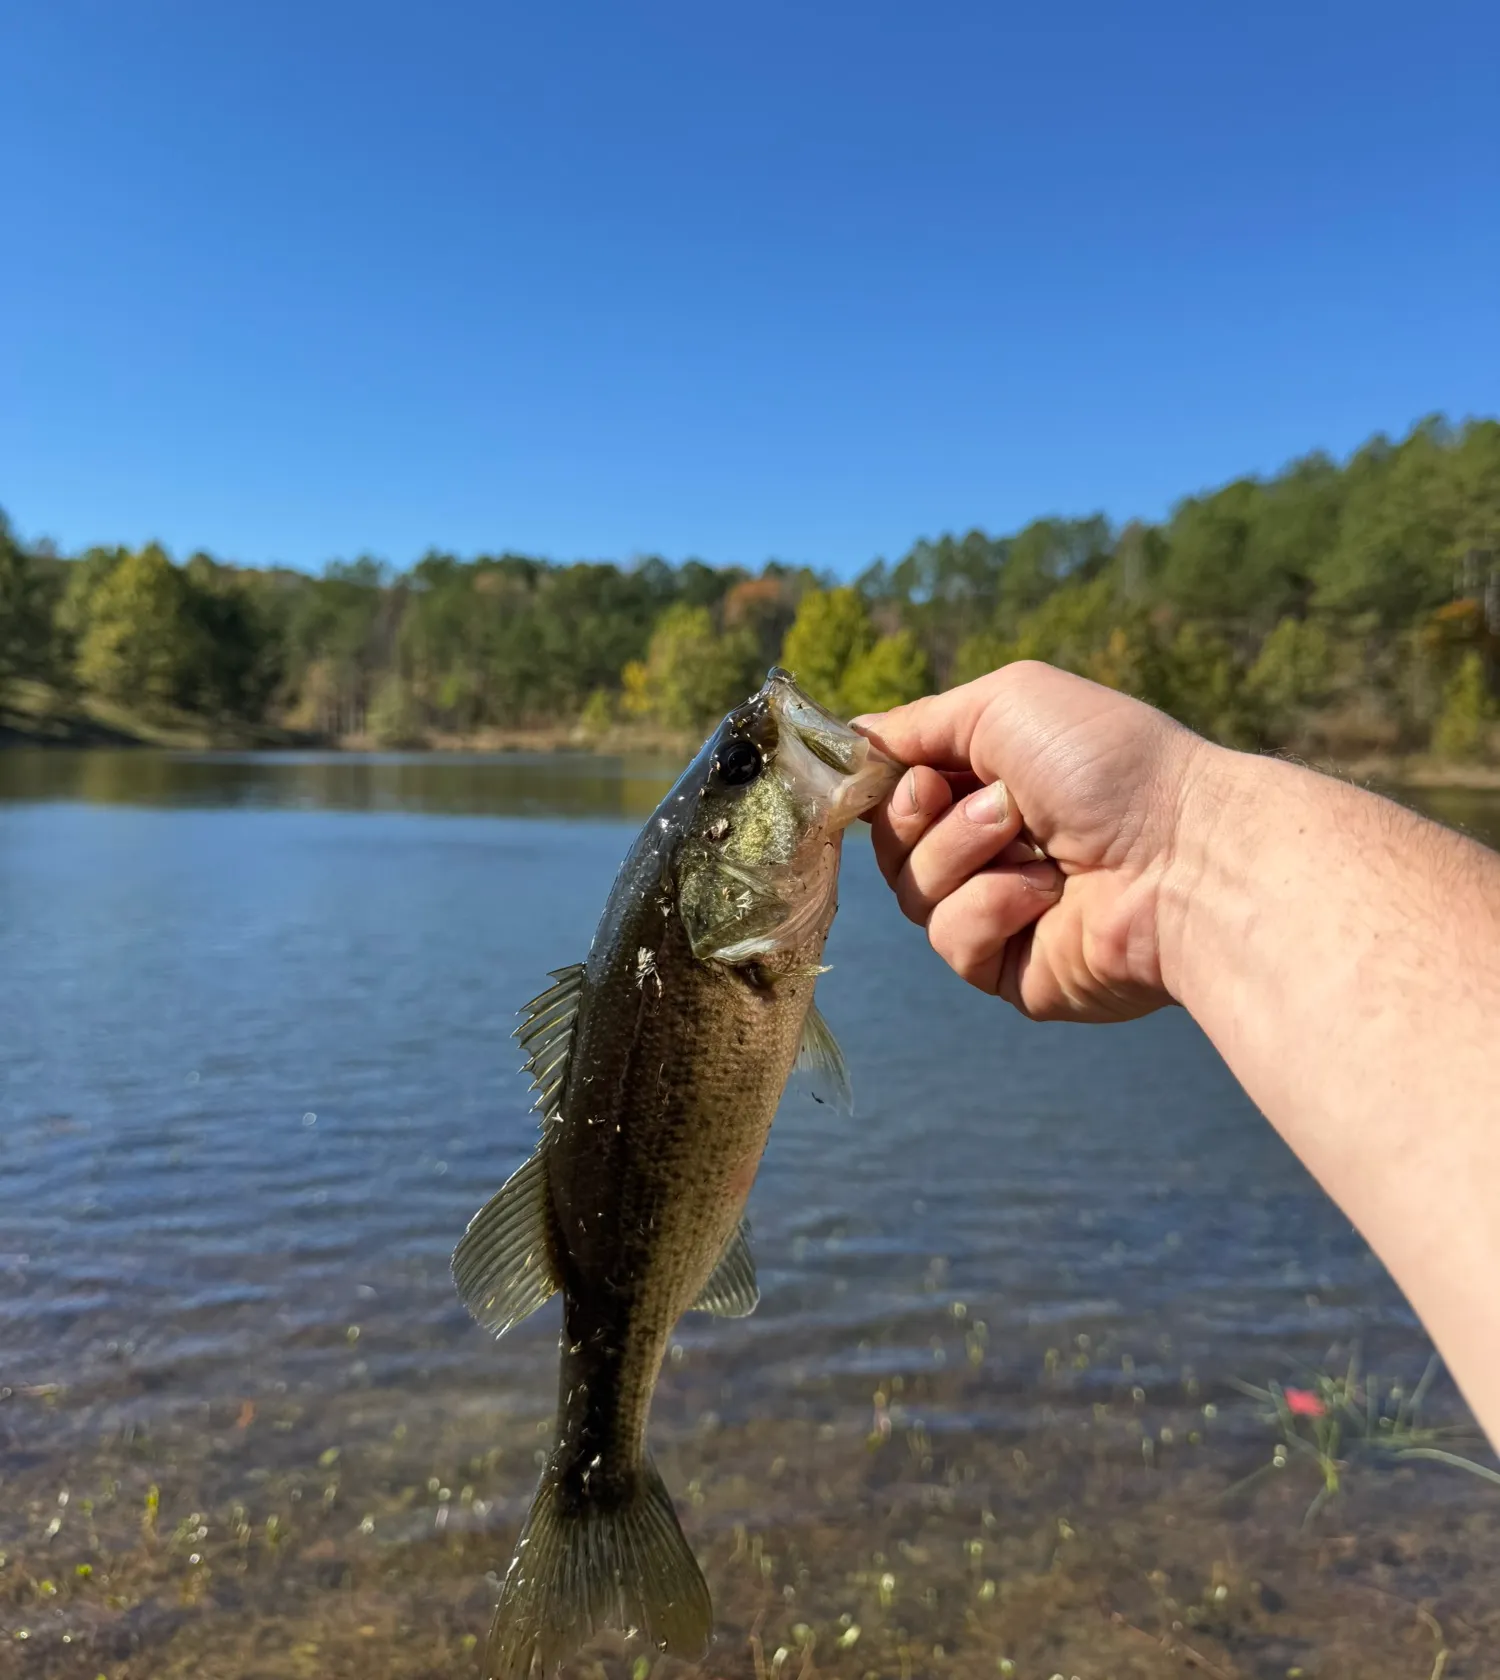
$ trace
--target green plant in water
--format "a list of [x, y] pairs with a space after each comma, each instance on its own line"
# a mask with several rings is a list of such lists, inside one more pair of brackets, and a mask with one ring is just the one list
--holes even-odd
[[1342, 1490], [1347, 1472], [1360, 1462], [1396, 1463], [1429, 1461], [1460, 1469], [1500, 1486], [1500, 1473], [1440, 1445], [1466, 1433], [1458, 1428], [1423, 1426], [1419, 1414], [1441, 1362], [1434, 1353], [1417, 1385], [1407, 1394], [1398, 1382], [1383, 1387], [1376, 1376], [1361, 1377], [1356, 1352], [1342, 1376], [1312, 1370], [1306, 1387], [1270, 1383], [1263, 1387], [1234, 1380], [1232, 1386], [1269, 1409], [1262, 1416], [1281, 1437], [1269, 1463], [1226, 1490], [1225, 1501], [1247, 1493], [1271, 1475], [1299, 1459], [1315, 1466], [1322, 1483], [1303, 1516], [1306, 1528]]

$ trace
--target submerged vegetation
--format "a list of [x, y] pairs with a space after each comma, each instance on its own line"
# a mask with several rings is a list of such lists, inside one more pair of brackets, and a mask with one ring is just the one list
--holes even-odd
[[[1306, 1489], [1272, 1477], [1250, 1519], [1225, 1514], [1219, 1492], [1254, 1448], [1232, 1394], [1163, 1379], [1148, 1395], [1133, 1375], [1050, 1367], [1034, 1374], [1036, 1404], [1011, 1427], [976, 1430], [956, 1422], [987, 1382], [955, 1332], [947, 1370], [879, 1377], [869, 1439], [852, 1380], [750, 1419], [679, 1416], [664, 1440], [664, 1464], [687, 1493], [683, 1521], [720, 1610], [712, 1660], [699, 1670], [606, 1635], [562, 1671], [567, 1680], [815, 1680], [1051, 1680], [1055, 1676], [1324, 1680], [1477, 1680], [1492, 1673], [1500, 1626], [1493, 1587], [1500, 1556], [1500, 1518], [1487, 1490], [1460, 1476], [1438, 1501], [1422, 1468], [1385, 1463], [1345, 1489], [1346, 1524], [1314, 1533], [1298, 1529]], [[222, 1398], [86, 1442], [71, 1436], [67, 1455], [12, 1454], [0, 1518], [0, 1672], [50, 1680], [449, 1679], [477, 1675], [485, 1626], [548, 1433], [545, 1418], [498, 1403], [443, 1409], [431, 1397], [358, 1388], [338, 1393]], [[50, 1437], [69, 1396], [19, 1392], [9, 1402], [12, 1424], [34, 1442]], [[675, 1378], [690, 1388], [696, 1359], [690, 1354]]]
[[0, 686], [25, 680], [57, 710], [141, 720], [149, 730], [195, 718], [221, 737], [278, 727], [312, 737], [417, 746], [536, 729], [600, 740], [622, 729], [696, 735], [780, 659], [824, 702], [847, 713], [881, 708], [1022, 657], [1041, 657], [1143, 697], [1225, 742], [1343, 758], [1427, 751], [1453, 763], [1500, 757], [1500, 422], [1480, 419], [1456, 428], [1434, 418], [1397, 443], [1378, 436], [1342, 464], [1313, 453], [1270, 478], [1247, 478], [1183, 500], [1164, 523], [1113, 527], [1104, 517], [1039, 519], [1010, 536], [972, 533], [919, 542], [898, 562], [877, 561], [850, 585], [776, 561], [754, 574], [700, 562], [558, 563], [507, 553], [465, 560], [433, 551], [402, 573], [372, 559], [330, 563], [322, 575], [230, 565], [200, 552], [179, 565], [160, 547], [98, 548], [70, 558], [0, 528]]
[[1422, 1407], [1440, 1363], [1434, 1354], [1421, 1378], [1408, 1392], [1399, 1381], [1383, 1385], [1375, 1375], [1361, 1375], [1357, 1354], [1351, 1354], [1345, 1372], [1336, 1375], [1314, 1369], [1305, 1388], [1271, 1382], [1265, 1388], [1236, 1381], [1233, 1386], [1265, 1407], [1262, 1417], [1280, 1438], [1270, 1461], [1225, 1493], [1226, 1499], [1238, 1499], [1276, 1472], [1287, 1469], [1294, 1460], [1315, 1468], [1322, 1481], [1304, 1516], [1303, 1527], [1309, 1526], [1329, 1502], [1345, 1491], [1347, 1474], [1354, 1465], [1394, 1466], [1422, 1461], [1449, 1466], [1500, 1486], [1500, 1472], [1448, 1449], [1454, 1440], [1473, 1437], [1459, 1425], [1431, 1426], [1421, 1421]]

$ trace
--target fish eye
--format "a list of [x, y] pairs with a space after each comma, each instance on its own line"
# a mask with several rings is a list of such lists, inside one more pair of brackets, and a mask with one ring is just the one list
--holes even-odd
[[755, 780], [763, 768], [764, 761], [761, 752], [754, 743], [741, 737], [735, 737], [720, 748], [715, 760], [715, 768], [720, 781], [731, 786], [745, 785]]

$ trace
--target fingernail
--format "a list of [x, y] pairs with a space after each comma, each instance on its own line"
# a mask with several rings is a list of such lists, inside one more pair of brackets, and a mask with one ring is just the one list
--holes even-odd
[[866, 732], [868, 728], [878, 723], [887, 714], [883, 713], [863, 714], [849, 720], [849, 727], [861, 733]]
[[1039, 892], [1054, 893], [1061, 890], [1063, 883], [1063, 876], [1057, 865], [1050, 860], [1027, 863], [1019, 866], [1018, 873], [1028, 886]]
[[919, 808], [916, 787], [915, 769], [908, 771], [901, 781], [899, 790], [903, 814], [912, 815], [917, 813]]
[[966, 800], [963, 807], [966, 818], [976, 824], [999, 825], [1005, 821], [1009, 812], [1009, 800], [1008, 791], [1002, 782], [997, 781], [977, 791]]

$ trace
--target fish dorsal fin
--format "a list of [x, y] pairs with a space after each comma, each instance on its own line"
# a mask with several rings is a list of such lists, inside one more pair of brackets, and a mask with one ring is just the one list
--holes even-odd
[[749, 1245], [748, 1221], [741, 1220], [690, 1310], [704, 1311], [723, 1317], [744, 1317], [753, 1312], [760, 1298], [753, 1257]]
[[826, 1021], [814, 1003], [809, 1006], [805, 1019], [800, 1047], [794, 1070], [810, 1077], [819, 1100], [831, 1101], [835, 1107], [845, 1112], [853, 1111], [852, 1089], [843, 1053]]
[[454, 1254], [452, 1268], [460, 1299], [477, 1321], [498, 1337], [545, 1303], [559, 1287], [552, 1248], [549, 1197], [543, 1157], [537, 1151], [520, 1167], [471, 1221]]
[[524, 1068], [532, 1077], [532, 1088], [538, 1091], [537, 1106], [546, 1117], [554, 1112], [567, 1072], [572, 1039], [582, 995], [584, 965], [576, 964], [550, 972], [555, 983], [524, 1007], [522, 1023], [515, 1035], [527, 1052]]

